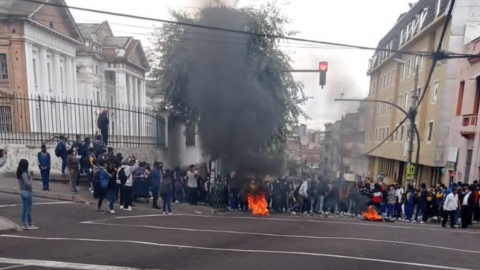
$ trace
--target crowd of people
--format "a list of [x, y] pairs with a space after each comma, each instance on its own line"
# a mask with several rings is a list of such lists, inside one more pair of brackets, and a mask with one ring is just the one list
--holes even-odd
[[424, 224], [430, 220], [439, 222], [445, 227], [448, 219], [450, 219], [450, 227], [454, 228], [458, 227], [467, 228], [474, 221], [478, 223], [480, 219], [480, 206], [479, 202], [480, 186], [477, 181], [470, 185], [460, 183], [453, 183], [447, 188], [444, 184], [439, 184], [435, 187], [427, 188], [426, 184], [421, 184], [418, 189], [409, 184], [406, 190], [399, 184], [386, 185], [383, 181], [371, 182], [348, 182], [341, 179], [333, 180], [328, 180], [322, 177], [315, 180], [308, 178], [304, 180], [289, 178], [244, 183], [232, 177], [226, 177], [228, 208], [231, 211], [248, 210], [247, 197], [251, 189], [257, 187], [264, 191], [269, 208], [272, 213], [288, 213], [293, 214], [304, 213], [328, 215], [335, 214], [342, 216], [358, 217], [362, 212], [366, 212], [369, 206], [374, 206], [380, 215], [386, 220], [395, 221], [393, 220]]

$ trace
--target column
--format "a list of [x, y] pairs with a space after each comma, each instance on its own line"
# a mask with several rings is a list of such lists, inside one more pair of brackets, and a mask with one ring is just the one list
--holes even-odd
[[53, 55], [53, 68], [52, 72], [53, 78], [54, 96], [56, 96], [56, 98], [61, 97], [61, 88], [60, 69], [60, 56], [58, 52], [54, 52]]
[[51, 71], [53, 78], [52, 82], [54, 91], [53, 92], [53, 96], [56, 102], [52, 103], [53, 123], [53, 131], [58, 133], [59, 132], [63, 134], [66, 129], [63, 125], [63, 108], [62, 103], [58, 102], [62, 100], [60, 70], [60, 56], [58, 52], [54, 51], [52, 55], [53, 65], [51, 66], [52, 70]]
[[40, 76], [40, 94], [42, 95], [46, 95], [49, 93], [48, 84], [48, 77], [47, 56], [47, 52], [46, 48], [42, 46], [41, 48], [40, 46], [40, 59], [39, 64]]
[[28, 105], [29, 115], [29, 119], [30, 131], [35, 132], [37, 131], [36, 127], [35, 106], [34, 96], [35, 92], [35, 82], [34, 78], [33, 57], [32, 44], [27, 41], [25, 42], [26, 48], [26, 52], [27, 86], [27, 92], [21, 94], [30, 99], [21, 105]]
[[72, 75], [73, 62], [72, 58], [66, 55], [64, 64], [65, 68], [65, 76], [64, 80], [65, 86], [65, 96], [69, 98], [76, 98], [78, 97], [74, 97], [73, 84], [77, 84], [75, 83], [73, 73]]
[[[133, 102], [133, 78], [131, 75], [127, 75], [128, 81], [127, 79], [128, 89], [128, 110], [133, 110], [134, 103]], [[133, 122], [134, 116], [132, 113], [128, 112], [127, 113], [129, 121], [129, 122], [127, 126], [128, 130], [128, 133], [130, 136], [133, 135]]]
[[77, 74], [76, 63], [76, 59], [74, 58], [72, 58], [72, 69], [73, 77], [72, 81], [73, 95], [74, 98], [79, 98], [80, 96], [80, 94], [83, 94], [84, 96], [84, 93], [78, 93], [77, 86]]

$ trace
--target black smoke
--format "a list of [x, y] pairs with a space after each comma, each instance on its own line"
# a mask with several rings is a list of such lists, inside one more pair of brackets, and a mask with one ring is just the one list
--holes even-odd
[[[281, 156], [273, 156], [266, 153], [265, 148], [266, 143], [275, 133], [279, 127], [284, 125], [285, 106], [274, 93], [278, 86], [268, 73], [259, 70], [259, 63], [265, 55], [259, 54], [258, 58], [252, 56], [249, 45], [253, 36], [241, 34], [227, 33], [195, 29], [195, 38], [188, 44], [188, 54], [193, 56], [189, 65], [188, 88], [188, 99], [191, 106], [198, 110], [200, 117], [198, 130], [204, 146], [211, 151], [214, 156], [226, 159], [230, 168], [239, 172], [263, 174], [276, 173], [282, 168], [283, 162]], [[198, 24], [217, 26], [231, 29], [244, 30], [248, 29], [250, 18], [245, 12], [231, 8], [221, 7], [211, 7], [202, 10]]]

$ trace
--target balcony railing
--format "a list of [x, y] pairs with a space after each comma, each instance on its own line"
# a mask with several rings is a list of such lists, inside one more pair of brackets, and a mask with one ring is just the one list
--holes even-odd
[[463, 115], [462, 118], [462, 126], [466, 127], [471, 126], [476, 126], [477, 124], [477, 115], [469, 114], [467, 115]]

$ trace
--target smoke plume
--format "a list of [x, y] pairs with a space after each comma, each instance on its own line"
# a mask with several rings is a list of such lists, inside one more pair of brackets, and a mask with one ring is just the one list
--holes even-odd
[[[268, 76], [260, 79], [256, 70], [255, 59], [248, 58], [247, 44], [251, 36], [239, 34], [230, 34], [222, 33], [220, 37], [216, 32], [205, 31], [206, 39], [192, 41], [188, 47], [189, 55], [193, 56], [189, 70], [188, 87], [187, 92], [190, 105], [199, 110], [201, 118], [198, 126], [204, 145], [216, 155], [226, 159], [230, 167], [238, 172], [242, 171], [262, 174], [273, 173], [282, 167], [281, 158], [268, 156], [260, 150], [284, 121], [285, 109], [283, 105], [276, 101], [272, 95], [275, 85], [268, 83]], [[204, 25], [219, 26], [231, 29], [245, 30], [249, 22], [247, 15], [240, 11], [223, 7], [204, 9], [199, 23]]]

